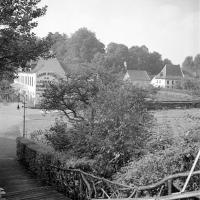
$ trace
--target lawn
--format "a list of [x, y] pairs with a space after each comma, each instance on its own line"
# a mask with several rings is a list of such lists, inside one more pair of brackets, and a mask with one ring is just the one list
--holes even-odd
[[198, 98], [196, 97], [190, 93], [186, 91], [182, 90], [173, 89], [169, 90], [171, 89], [166, 90], [168, 89], [160, 89], [157, 94], [156, 93], [155, 99], [159, 101], [179, 101], [184, 100], [184, 101], [188, 100], [192, 100]]
[[156, 120], [155, 124], [155, 128], [154, 126], [153, 131], [155, 131], [161, 134], [165, 133], [166, 134], [170, 134], [176, 137], [177, 136], [186, 135], [184, 134], [189, 134], [191, 130], [200, 129], [200, 122], [199, 124], [200, 118], [200, 109], [196, 108], [192, 108], [194, 109], [178, 109], [166, 110], [162, 110], [154, 111], [152, 112]]

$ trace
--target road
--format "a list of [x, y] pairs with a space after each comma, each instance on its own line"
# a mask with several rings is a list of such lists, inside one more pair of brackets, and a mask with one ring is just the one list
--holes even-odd
[[[23, 118], [23, 109], [21, 105], [19, 111], [17, 108], [18, 103], [11, 103], [7, 104], [0, 104], [0, 137], [11, 138], [9, 139], [14, 139], [19, 136], [22, 136]], [[35, 130], [44, 129], [48, 129], [50, 126], [54, 124], [55, 120], [55, 118], [59, 117], [58, 113], [54, 113], [43, 115], [45, 114], [40, 111], [42, 110], [35, 109], [31, 109], [27, 108], [26, 111], [26, 133], [28, 133], [29, 134]]]

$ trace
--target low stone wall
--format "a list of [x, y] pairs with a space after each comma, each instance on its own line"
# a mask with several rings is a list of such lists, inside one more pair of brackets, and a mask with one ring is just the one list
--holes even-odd
[[83, 194], [81, 198], [80, 194], [76, 191], [76, 186], [74, 182], [78, 183], [80, 178], [75, 176], [77, 174], [68, 172], [59, 169], [63, 166], [63, 165], [61, 160], [58, 159], [58, 155], [52, 150], [45, 147], [43, 147], [35, 143], [34, 142], [24, 138], [17, 138], [16, 143], [17, 141], [17, 155], [18, 161], [39, 178], [46, 182], [46, 184], [54, 186], [59, 191], [63, 193], [68, 197], [72, 199], [85, 199]]
[[[59, 191], [63, 193], [68, 197], [73, 200], [86, 200], [102, 198], [106, 198], [109, 196], [115, 196], [119, 191], [123, 191], [126, 195], [128, 198], [135, 188], [128, 186], [112, 182], [112, 181], [92, 175], [92, 163], [90, 162], [87, 163], [84, 159], [82, 162], [80, 158], [77, 162], [70, 163], [70, 159], [64, 154], [56, 152], [53, 150], [35, 143], [34, 142], [24, 138], [17, 138], [17, 155], [19, 162], [23, 164], [26, 168], [36, 175], [36, 176], [44, 181], [49, 185], [53, 186]], [[114, 188], [116, 189], [117, 193], [112, 189]]]

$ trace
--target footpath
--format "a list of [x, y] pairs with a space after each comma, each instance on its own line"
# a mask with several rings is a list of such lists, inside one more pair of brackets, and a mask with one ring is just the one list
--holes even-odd
[[42, 181], [34, 177], [22, 166], [18, 163], [16, 156], [16, 144], [15, 139], [11, 139], [5, 138], [0, 137], [0, 188], [3, 188], [6, 194], [2, 196], [4, 197], [3, 198], [10, 200], [46, 200], [70, 200], [62, 194], [58, 193], [54, 188], [50, 186], [46, 186]]

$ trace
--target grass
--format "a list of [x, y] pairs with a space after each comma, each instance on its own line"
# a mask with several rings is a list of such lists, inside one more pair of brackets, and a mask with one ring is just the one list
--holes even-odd
[[190, 131], [200, 128], [199, 122], [200, 118], [200, 109], [194, 108], [192, 109], [181, 109], [165, 110], [153, 111], [153, 114], [156, 120], [155, 126], [153, 130], [153, 131], [157, 131], [159, 133], [163, 133], [168, 134], [166, 133], [173, 135], [174, 137], [181, 136], [185, 135], [190, 133]]
[[184, 101], [189, 100], [187, 101], [191, 100], [196, 99], [196, 97], [190, 93], [184, 90], [172, 89], [161, 89], [157, 92], [156, 97], [155, 95], [156, 100], [161, 101], [177, 101], [186, 100]]

